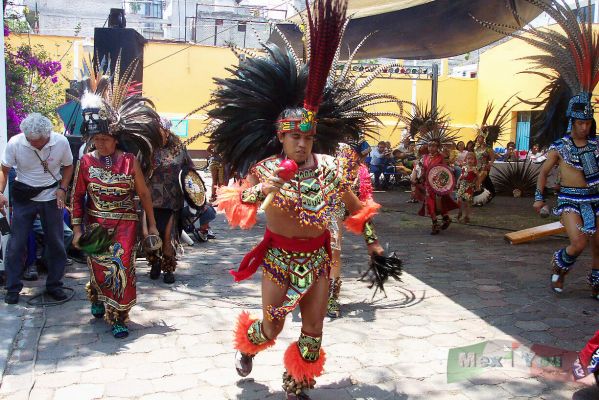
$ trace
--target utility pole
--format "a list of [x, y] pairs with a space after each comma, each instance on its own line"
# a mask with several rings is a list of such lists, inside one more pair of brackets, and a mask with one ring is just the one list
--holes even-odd
[[[4, 56], [0, 62], [0, 137], [0, 154], [4, 154], [7, 142], [6, 95], [6, 84], [5, 61]], [[2, 250], [3, 259], [0, 263], [0, 271], [4, 271], [4, 261], [6, 258], [6, 246], [8, 235], [1, 236], [0, 243]], [[4, 55], [5, 46], [4, 39], [4, 34], [0, 39], [0, 49]], [[5, 191], [8, 192], [8, 177], [6, 177], [7, 183]], [[2, 17], [2, 26], [4, 26], [4, 11]], [[6, 7], [6, 1], [3, 1], [3, 6]]]
[[431, 108], [435, 113], [437, 109], [438, 86], [439, 67], [437, 63], [433, 63], [432, 68], [432, 79], [431, 102]]

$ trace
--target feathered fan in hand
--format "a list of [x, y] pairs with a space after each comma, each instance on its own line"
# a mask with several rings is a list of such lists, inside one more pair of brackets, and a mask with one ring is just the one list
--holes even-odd
[[371, 256], [369, 267], [361, 276], [359, 280], [369, 282], [369, 289], [375, 288], [372, 298], [373, 300], [379, 290], [387, 297], [384, 285], [389, 279], [391, 277], [397, 281], [401, 281], [402, 267], [403, 265], [401, 260], [397, 258], [394, 252], [387, 256], [388, 257], [376, 255]]
[[87, 229], [81, 237], [78, 243], [79, 248], [88, 256], [92, 256], [105, 253], [113, 242], [114, 234], [109, 232], [109, 231], [98, 224], [89, 229]]

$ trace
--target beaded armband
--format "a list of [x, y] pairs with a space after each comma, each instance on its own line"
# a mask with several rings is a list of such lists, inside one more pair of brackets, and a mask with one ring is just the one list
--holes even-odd
[[536, 201], [540, 201], [544, 202], [545, 200], [545, 198], [543, 192], [537, 188], [535, 191], [535, 195], [534, 197], [536, 203]]
[[378, 241], [378, 238], [375, 231], [373, 222], [371, 221], [367, 221], [364, 225], [363, 235], [365, 239], [367, 245], [373, 244], [374, 243]]
[[262, 184], [258, 184], [242, 191], [241, 196], [241, 201], [244, 203], [249, 203], [254, 204], [263, 201], [266, 197], [262, 191]]

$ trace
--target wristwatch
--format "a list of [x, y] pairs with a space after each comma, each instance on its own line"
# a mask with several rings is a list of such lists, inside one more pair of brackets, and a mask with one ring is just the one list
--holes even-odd
[[65, 192], [65, 194], [67, 193], [67, 189], [61, 186], [59, 186], [57, 190], [63, 190], [61, 191]]

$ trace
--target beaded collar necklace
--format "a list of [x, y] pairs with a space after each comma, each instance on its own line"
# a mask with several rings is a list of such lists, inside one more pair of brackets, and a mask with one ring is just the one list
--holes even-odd
[[109, 169], [113, 167], [116, 162], [118, 158], [116, 151], [112, 154], [107, 156], [101, 156], [96, 150], [97, 159], [100, 161], [104, 168]]

